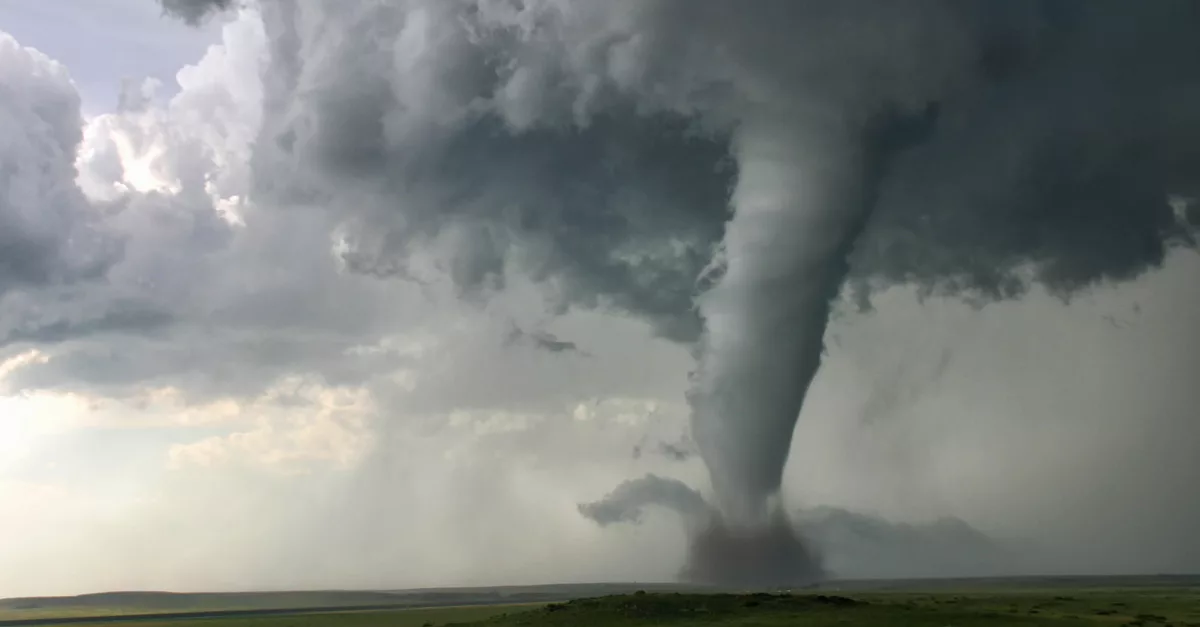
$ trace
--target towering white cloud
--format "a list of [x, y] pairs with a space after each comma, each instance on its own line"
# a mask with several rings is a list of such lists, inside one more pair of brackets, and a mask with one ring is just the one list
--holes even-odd
[[75, 184], [75, 152], [81, 141], [80, 100], [65, 68], [35, 50], [26, 48], [0, 31], [0, 128], [3, 134], [0, 152], [0, 296], [19, 286], [61, 284], [100, 277], [121, 255], [120, 241], [103, 229], [102, 216], [88, 204]]

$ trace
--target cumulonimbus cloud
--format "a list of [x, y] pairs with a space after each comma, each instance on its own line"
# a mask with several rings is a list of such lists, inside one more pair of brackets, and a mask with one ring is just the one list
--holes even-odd
[[[1035, 282], [1064, 297], [1102, 281], [1129, 279], [1161, 264], [1171, 246], [1193, 247], [1200, 214], [1193, 200], [1200, 184], [1200, 37], [1196, 4], [1183, 0], [1131, 4], [1115, 0], [918, 0], [765, 0], [752, 6], [717, 0], [611, 1], [396, 0], [366, 6], [332, 0], [292, 3], [265, 0], [260, 4], [272, 55], [264, 91], [265, 122], [253, 158], [256, 195], [270, 203], [319, 206], [340, 222], [346, 267], [377, 276], [448, 277], [464, 295], [498, 291], [515, 272], [538, 280], [557, 306], [604, 307], [648, 320], [663, 337], [695, 344], [699, 363], [693, 385], [693, 432], [724, 516], [740, 524], [768, 524], [768, 503], [778, 491], [795, 421], [819, 363], [831, 301], [850, 284], [868, 301], [872, 289], [900, 282], [930, 291], [986, 299], [1016, 297]], [[197, 2], [181, 13], [191, 19], [226, 2]]]

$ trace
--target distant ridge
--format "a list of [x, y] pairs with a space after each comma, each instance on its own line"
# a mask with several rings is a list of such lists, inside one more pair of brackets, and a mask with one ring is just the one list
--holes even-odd
[[700, 587], [669, 584], [624, 583], [583, 584], [517, 585], [492, 587], [459, 587], [408, 589], [384, 591], [341, 591], [337, 590], [223, 593], [181, 593], [154, 591], [121, 591], [50, 597], [29, 597], [0, 599], [0, 627], [20, 625], [59, 624], [66, 622], [112, 622], [116, 620], [194, 618], [385, 609], [554, 602], [583, 597], [629, 593], [639, 590], [662, 591], [700, 591]]

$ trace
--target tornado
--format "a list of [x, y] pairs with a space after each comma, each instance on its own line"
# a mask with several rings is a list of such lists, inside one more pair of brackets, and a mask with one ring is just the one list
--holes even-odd
[[690, 557], [680, 576], [699, 583], [761, 587], [805, 585], [823, 577], [819, 556], [801, 539], [788, 518], [780, 493], [794, 429], [809, 387], [820, 366], [830, 309], [848, 274], [848, 255], [866, 224], [890, 159], [930, 131], [938, 109], [931, 104], [921, 111], [904, 114], [886, 113], [858, 122], [835, 113], [806, 115], [803, 124], [784, 114], [766, 115], [742, 125], [733, 142], [740, 175], [730, 199], [733, 216], [726, 228], [718, 280], [698, 301], [705, 328], [690, 396], [692, 432], [710, 475], [715, 503], [701, 509], [701, 496], [680, 483], [650, 476], [621, 486], [601, 502], [580, 507], [582, 513], [598, 522], [637, 521], [636, 511], [649, 504], [666, 505], [684, 517]]
[[691, 398], [693, 435], [709, 471], [718, 506], [730, 524], [741, 528], [766, 525], [770, 518], [769, 503], [779, 491], [793, 430], [810, 383], [819, 367], [831, 295], [844, 279], [844, 259], [867, 210], [862, 148], [853, 131], [835, 119], [826, 124], [785, 124], [766, 120], [749, 122], [740, 129], [733, 145], [741, 173], [731, 199], [733, 214], [724, 238], [724, 270], [717, 284], [698, 300], [705, 327]]

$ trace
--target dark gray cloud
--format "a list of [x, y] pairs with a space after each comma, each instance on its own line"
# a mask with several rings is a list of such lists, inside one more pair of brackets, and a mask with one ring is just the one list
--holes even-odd
[[[351, 212], [358, 229], [345, 256], [359, 272], [410, 277], [416, 253], [428, 251], [465, 290], [499, 286], [514, 259], [568, 303], [609, 307], [648, 317], [669, 338], [692, 341], [701, 329], [692, 304], [697, 281], [723, 235], [728, 193], [738, 176], [729, 148], [731, 100], [788, 96], [793, 84], [841, 98], [848, 110], [884, 91], [902, 102], [949, 75], [958, 83], [939, 97], [941, 115], [931, 138], [894, 164], [853, 256], [852, 277], [863, 285], [916, 281], [933, 289], [994, 297], [1019, 295], [1033, 278], [1067, 294], [1102, 280], [1130, 278], [1161, 262], [1165, 247], [1192, 241], [1167, 204], [1168, 193], [1194, 189], [1195, 73], [1189, 63], [1196, 17], [1191, 3], [1171, 0], [1130, 13], [1121, 2], [927, 2], [905, 9], [876, 3], [765, 2], [749, 13], [714, 2], [688, 4], [689, 18], [677, 18], [680, 3], [613, 3], [601, 9], [560, 2], [537, 8], [499, 3], [383, 3], [363, 13], [336, 3], [264, 3], [274, 53], [266, 98], [273, 115], [257, 158], [260, 188]], [[950, 60], [920, 66], [922, 29], [943, 29]], [[840, 28], [867, 36], [784, 41], [793, 24]], [[729, 58], [712, 59], [680, 34], [684, 23], [702, 37], [727, 38]], [[302, 77], [330, 71], [315, 98], [298, 98]], [[885, 81], [872, 59], [881, 52], [906, 59]], [[843, 59], [811, 87], [812, 57]], [[798, 47], [790, 66], [767, 63], [771, 47]], [[789, 78], [765, 93], [744, 93], [765, 76]], [[213, 1], [189, 3], [191, 14], [228, 7]], [[421, 48], [422, 32], [445, 34], [435, 48]], [[865, 90], [856, 62], [881, 86]], [[361, 36], [333, 40], [322, 34], [358, 29]], [[302, 36], [298, 24], [310, 20], [319, 28]], [[322, 44], [300, 53], [303, 36]], [[412, 43], [391, 55], [386, 42]]]
[[[504, 262], [519, 258], [573, 302], [614, 306], [663, 323], [670, 338], [693, 339], [699, 327], [691, 317], [695, 280], [722, 236], [728, 192], [738, 176], [729, 145], [730, 107], [748, 96], [788, 98], [796, 88], [831, 94], [853, 108], [881, 96], [905, 102], [923, 90], [941, 102], [939, 122], [930, 139], [894, 164], [854, 257], [853, 275], [863, 281], [912, 282], [994, 296], [1016, 295], [1032, 277], [1067, 293], [1101, 280], [1128, 278], [1160, 263], [1164, 246], [1190, 241], [1167, 207], [1166, 194], [1194, 188], [1195, 70], [1190, 66], [1195, 18], [1192, 3], [1172, 0], [1130, 13], [1122, 2], [978, 2], [927, 2], [901, 9], [879, 3], [767, 2], [743, 12], [716, 1], [688, 5], [660, 2], [643, 7], [621, 2], [590, 9], [562, 1], [540, 9], [497, 3], [388, 3], [359, 14], [332, 3], [265, 7], [275, 46], [272, 101], [286, 112], [265, 135], [306, 178], [308, 193], [329, 195], [328, 182], [353, 189], [354, 211], [369, 213], [373, 235], [358, 242], [364, 269], [403, 268], [413, 251], [445, 235], [439, 250], [451, 275], [470, 290], [504, 274]], [[324, 32], [364, 30], [363, 35], [300, 53], [299, 21], [320, 15]], [[291, 98], [302, 73], [354, 67], [329, 79], [316, 99]], [[944, 49], [922, 50], [914, 34], [943, 28], [952, 62], [916, 63]], [[702, 65], [704, 46], [681, 39], [683, 23], [696, 35], [727, 42], [726, 57]], [[788, 33], [796, 26], [866, 33], [863, 38], [812, 38], [797, 44]], [[810, 55], [840, 59], [813, 87]], [[743, 93], [764, 76], [787, 78], [765, 94]], [[290, 190], [298, 183], [271, 170], [259, 184]], [[773, 50], [792, 48], [792, 66], [777, 67], [764, 60]], [[416, 45], [421, 29], [446, 35], [435, 50]], [[880, 86], [867, 91], [854, 64], [860, 62]], [[872, 67], [884, 53], [906, 59], [894, 68]], [[390, 57], [382, 42], [415, 42]], [[259, 159], [263, 169], [278, 168], [277, 160]], [[954, 85], [926, 89], [950, 77]]]
[[1190, 193], [1197, 185], [1200, 155], [1196, 148], [1200, 122], [1195, 113], [1200, 76], [1194, 63], [1200, 19], [1194, 2], [1162, 2], [1132, 10], [1123, 2], [1045, 3], [1046, 34], [1036, 58], [1020, 71], [986, 84], [946, 109], [933, 138], [900, 160], [854, 257], [856, 274], [865, 280], [918, 283], [947, 293], [968, 292], [991, 298], [1020, 295], [1033, 280], [1065, 296], [1099, 281], [1130, 279], [1161, 264], [1169, 246], [1194, 246], [1195, 221], [1172, 210], [1170, 195]]
[[[724, 147], [703, 138], [679, 139], [681, 123], [623, 118], [597, 121], [562, 150], [561, 130], [536, 130], [514, 137], [498, 122], [484, 119], [438, 145], [420, 149], [420, 158], [408, 151], [353, 157], [362, 168], [349, 166], [335, 140], [360, 148], [362, 143], [339, 133], [331, 138], [316, 137], [315, 157], [338, 168], [351, 167], [346, 185], [363, 185], [362, 177], [381, 184], [366, 197], [370, 211], [352, 241], [355, 269], [379, 275], [407, 273], [401, 256], [424, 248], [464, 292], [500, 289], [509, 263], [553, 286], [561, 303], [631, 311], [651, 321], [665, 337], [687, 341], [699, 335], [699, 323], [691, 308], [695, 279], [708, 262], [726, 212], [725, 199], [729, 178], [712, 174], [724, 158]], [[419, 198], [410, 209], [397, 214], [386, 203], [386, 198]], [[710, 217], [695, 223], [695, 212], [710, 212]], [[345, 123], [328, 119], [330, 128], [345, 129]]]
[[165, 13], [178, 17], [190, 24], [199, 24], [204, 18], [234, 6], [234, 0], [160, 0]]

